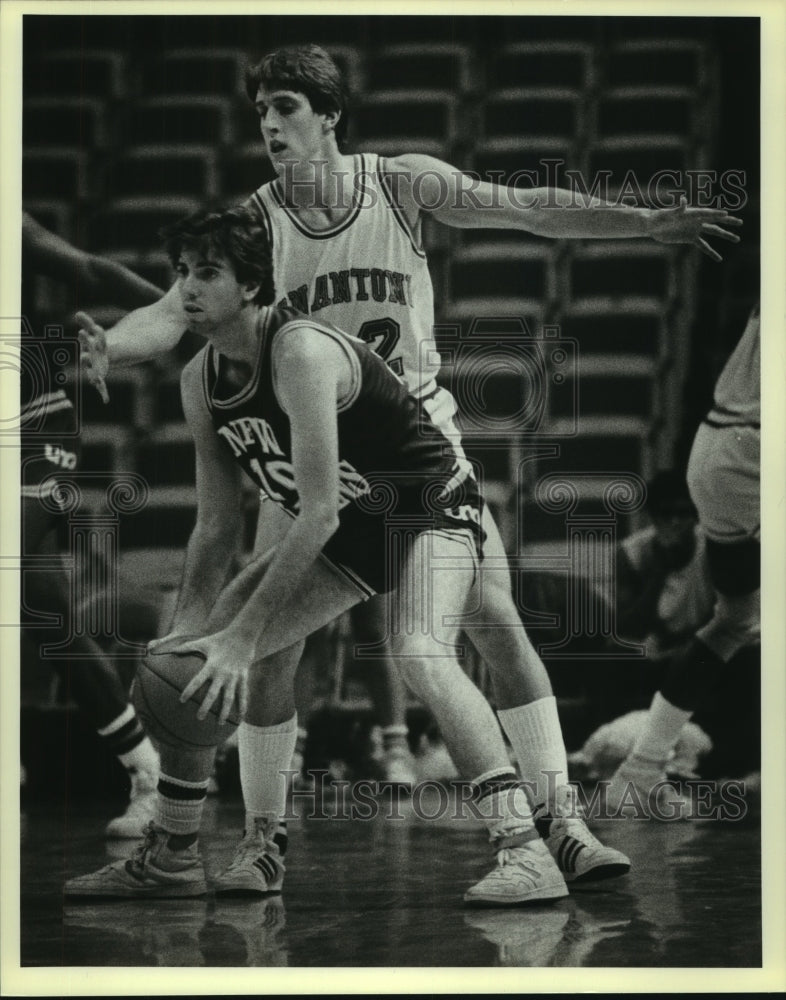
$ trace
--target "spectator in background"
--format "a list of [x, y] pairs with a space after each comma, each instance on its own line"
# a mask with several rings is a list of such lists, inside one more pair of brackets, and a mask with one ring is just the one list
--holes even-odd
[[712, 617], [714, 594], [707, 561], [705, 540], [698, 523], [698, 516], [689, 493], [685, 476], [673, 469], [658, 472], [647, 485], [647, 508], [652, 524], [630, 535], [619, 544], [617, 558], [617, 619], [619, 634], [624, 638], [645, 643], [650, 661], [663, 659], [685, 642]]

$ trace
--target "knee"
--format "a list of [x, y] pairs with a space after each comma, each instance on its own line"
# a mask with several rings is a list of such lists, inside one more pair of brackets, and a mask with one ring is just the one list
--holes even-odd
[[408, 637], [408, 641], [392, 641], [392, 651], [396, 667], [403, 681], [416, 696], [426, 704], [432, 704], [436, 700], [443, 699], [455, 686], [458, 674], [464, 676], [461, 668], [450, 649], [438, 648], [433, 642], [412, 643], [412, 637]]

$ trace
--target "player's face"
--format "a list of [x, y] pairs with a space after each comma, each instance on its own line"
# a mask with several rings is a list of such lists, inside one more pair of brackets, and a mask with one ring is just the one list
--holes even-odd
[[288, 161], [305, 161], [319, 155], [323, 149], [325, 138], [324, 123], [327, 117], [314, 111], [307, 97], [300, 92], [287, 90], [267, 90], [260, 85], [254, 105], [260, 121], [260, 129], [271, 161], [276, 168]]
[[190, 329], [197, 332], [218, 326], [238, 315], [246, 299], [244, 295], [245, 286], [239, 284], [231, 264], [222, 256], [212, 251], [192, 250], [184, 248], [181, 252], [176, 269], [178, 286], [187, 323]]

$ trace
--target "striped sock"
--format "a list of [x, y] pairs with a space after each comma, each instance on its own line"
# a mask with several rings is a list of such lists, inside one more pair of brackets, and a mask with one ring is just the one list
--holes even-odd
[[98, 733], [102, 740], [111, 752], [122, 760], [132, 754], [135, 749], [146, 739], [145, 733], [132, 705], [128, 704], [121, 714], [105, 726], [98, 729]]
[[474, 799], [477, 807], [489, 832], [489, 838], [496, 851], [506, 847], [515, 847], [538, 838], [525, 785], [520, 781], [512, 769], [501, 768], [483, 774], [474, 779], [472, 783], [475, 789]]
[[157, 824], [163, 829], [177, 838], [175, 844], [170, 837], [170, 846], [174, 849], [183, 848], [195, 842], [198, 836], [209, 781], [189, 782], [162, 773], [158, 780]]

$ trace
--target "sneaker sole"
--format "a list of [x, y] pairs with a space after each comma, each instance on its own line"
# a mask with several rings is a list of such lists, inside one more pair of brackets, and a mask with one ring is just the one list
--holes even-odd
[[545, 888], [514, 898], [507, 897], [502, 899], [497, 896], [486, 896], [467, 893], [464, 896], [464, 902], [473, 906], [493, 907], [516, 906], [522, 905], [555, 902], [569, 895], [566, 885]]
[[222, 888], [214, 885], [214, 892], [216, 896], [220, 896], [224, 898], [248, 898], [255, 897], [259, 898], [276, 895], [280, 895], [283, 887], [264, 889], [241, 887], [232, 887]]
[[580, 874], [572, 873], [562, 873], [566, 882], [573, 884], [577, 883], [598, 881], [620, 877], [629, 873], [631, 864], [619, 862], [598, 865]]
[[203, 883], [186, 886], [180, 886], [141, 888], [132, 887], [115, 889], [110, 891], [104, 890], [64, 890], [64, 895], [70, 899], [88, 899], [92, 900], [101, 899], [164, 898], [195, 898], [204, 896], [208, 894], [207, 885]]

